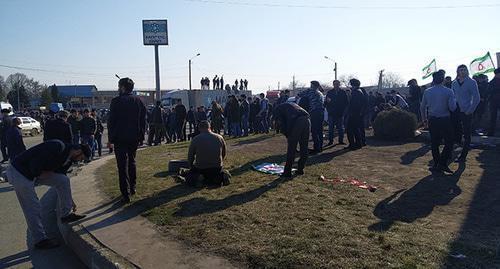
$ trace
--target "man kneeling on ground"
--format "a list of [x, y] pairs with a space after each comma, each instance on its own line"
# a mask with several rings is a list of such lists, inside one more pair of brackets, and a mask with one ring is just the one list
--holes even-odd
[[14, 188], [25, 217], [29, 231], [33, 239], [36, 248], [43, 249], [53, 248], [59, 245], [55, 239], [48, 239], [45, 232], [41, 219], [41, 205], [35, 191], [35, 185], [44, 185], [55, 187], [57, 193], [62, 215], [61, 222], [66, 223], [77, 221], [85, 217], [85, 215], [78, 215], [72, 212], [76, 207], [73, 202], [71, 191], [70, 180], [66, 174], [73, 162], [81, 161], [90, 158], [91, 154], [90, 148], [86, 145], [77, 145], [65, 144], [59, 140], [50, 140], [31, 148], [17, 156], [12, 162], [11, 166], [7, 170], [7, 177]]
[[309, 135], [311, 127], [310, 117], [307, 111], [306, 111], [298, 105], [294, 103], [284, 103], [277, 106], [274, 112], [274, 116], [280, 127], [282, 133], [286, 136], [288, 145], [287, 152], [287, 159], [282, 177], [289, 178], [292, 176], [291, 172], [295, 157], [297, 146], [299, 143], [300, 158], [298, 162], [298, 169], [296, 173], [298, 175], [304, 175], [304, 169], [308, 156], [308, 147]]
[[230, 183], [228, 174], [224, 172], [222, 168], [224, 159], [226, 155], [226, 145], [224, 139], [221, 135], [213, 133], [210, 129], [210, 125], [208, 121], [199, 122], [198, 127], [200, 134], [194, 137], [191, 142], [188, 153], [188, 161], [191, 168], [186, 177], [186, 183], [189, 185], [195, 185], [200, 175], [204, 176], [204, 183], [207, 185], [214, 185], [218, 186], [223, 185], [229, 185]]

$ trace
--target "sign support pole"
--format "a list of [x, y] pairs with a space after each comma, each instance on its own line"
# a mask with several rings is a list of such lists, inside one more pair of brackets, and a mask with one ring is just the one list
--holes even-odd
[[159, 54], [158, 45], [154, 45], [155, 51], [155, 69], [156, 87], [156, 100], [159, 101], [161, 100], [160, 81], [159, 61]]
[[500, 52], [498, 52], [496, 53], [497, 59], [497, 68], [500, 68]]

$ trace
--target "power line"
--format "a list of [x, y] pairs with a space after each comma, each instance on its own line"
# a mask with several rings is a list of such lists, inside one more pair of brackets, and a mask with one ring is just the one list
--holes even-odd
[[347, 9], [370, 10], [413, 10], [418, 9], [422, 10], [431, 9], [459, 9], [482, 8], [489, 8], [500, 7], [500, 3], [492, 4], [481, 4], [459, 5], [442, 5], [420, 6], [345, 6], [337, 5], [339, 6], [327, 5], [312, 5], [290, 4], [268, 3], [240, 2], [235, 1], [217, 0], [183, 0], [186, 2], [192, 2], [212, 4], [221, 4], [239, 6], [267, 7], [276, 8], [299, 8], [322, 9]]

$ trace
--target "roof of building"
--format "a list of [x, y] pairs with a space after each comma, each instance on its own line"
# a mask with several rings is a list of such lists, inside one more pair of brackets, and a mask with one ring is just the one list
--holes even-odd
[[93, 96], [93, 92], [97, 91], [97, 87], [94, 85], [56, 85], [60, 96], [67, 97], [89, 97], [89, 98]]

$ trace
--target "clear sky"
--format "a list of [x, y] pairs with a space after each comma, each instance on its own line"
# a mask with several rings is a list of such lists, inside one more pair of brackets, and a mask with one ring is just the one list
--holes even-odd
[[[488, 52], [500, 52], [500, 34], [495, 25], [500, 14], [500, 3], [496, 0], [422, 0], [418, 1], [388, 0], [375, 1], [361, 0], [340, 1], [302, 0], [204, 0], [120, 1], [98, 0], [73, 1], [63, 0], [0, 0], [0, 65], [42, 69], [38, 71], [18, 70], [0, 67], [0, 75], [6, 77], [17, 70], [48, 84], [94, 84], [101, 90], [116, 89], [117, 80], [113, 74], [132, 77], [138, 88], [154, 88], [154, 48], [142, 44], [142, 19], [169, 19], [169, 46], [160, 47], [161, 89], [188, 88], [188, 59], [198, 53], [202, 55], [193, 61], [193, 84], [198, 89], [201, 76], [224, 75], [226, 82], [233, 82], [237, 78], [247, 78], [251, 89], [257, 92], [289, 84], [294, 74], [297, 80], [304, 83], [314, 79], [326, 83], [333, 79], [332, 63], [323, 58], [327, 55], [338, 62], [340, 75], [354, 74], [366, 85], [376, 83], [378, 70], [383, 69], [400, 74], [405, 80], [422, 77], [420, 69], [436, 57], [438, 66], [454, 76], [456, 65], [463, 63], [468, 64], [473, 58], [481, 56]], [[464, 8], [469, 5], [478, 5], [482, 7]], [[455, 8], [440, 8], [448, 5]]]

